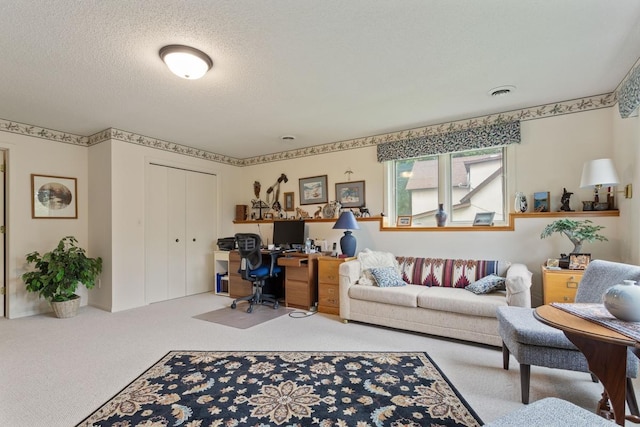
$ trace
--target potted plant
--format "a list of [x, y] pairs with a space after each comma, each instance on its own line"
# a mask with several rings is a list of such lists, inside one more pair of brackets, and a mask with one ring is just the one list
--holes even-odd
[[49, 301], [57, 317], [62, 318], [72, 317], [76, 315], [80, 302], [80, 297], [74, 293], [81, 282], [87, 289], [93, 289], [97, 276], [102, 272], [102, 258], [90, 258], [86, 256], [85, 250], [77, 246], [77, 240], [72, 236], [63, 237], [54, 250], [41, 255], [37, 251], [27, 254], [26, 259], [29, 264], [35, 263], [35, 270], [23, 274], [22, 278], [26, 285], [26, 289], [31, 292], [38, 292], [40, 296]]
[[[545, 238], [555, 233], [560, 233], [566, 236], [575, 245], [571, 253], [581, 253], [583, 242], [605, 241], [609, 240], [605, 237], [597, 232], [605, 228], [604, 226], [596, 225], [589, 220], [578, 221], [565, 218], [554, 221], [547, 225], [541, 233], [540, 238]], [[568, 256], [565, 254], [561, 254], [561, 267], [565, 262], [568, 267]]]

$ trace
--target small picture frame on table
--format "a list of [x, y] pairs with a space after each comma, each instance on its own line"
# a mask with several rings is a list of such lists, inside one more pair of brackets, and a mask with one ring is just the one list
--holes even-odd
[[549, 202], [550, 198], [550, 192], [534, 192], [534, 203], [533, 207], [535, 212], [550, 212], [550, 206]]
[[493, 221], [495, 214], [495, 212], [481, 212], [476, 214], [473, 222], [473, 226], [491, 226], [493, 225]]
[[397, 219], [396, 225], [399, 227], [410, 227], [412, 224], [412, 216], [407, 215], [407, 216], [402, 215], [404, 216], [398, 216]]
[[591, 253], [571, 253], [569, 256], [569, 269], [574, 270], [583, 270], [587, 267], [591, 260]]

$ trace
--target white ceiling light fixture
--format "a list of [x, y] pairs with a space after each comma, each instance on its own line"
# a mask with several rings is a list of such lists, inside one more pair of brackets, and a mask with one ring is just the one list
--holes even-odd
[[203, 52], [192, 47], [181, 45], [168, 45], [160, 49], [159, 54], [161, 58], [165, 63], [171, 72], [182, 78], [195, 80], [204, 76], [208, 70], [212, 68], [213, 62], [209, 56]]

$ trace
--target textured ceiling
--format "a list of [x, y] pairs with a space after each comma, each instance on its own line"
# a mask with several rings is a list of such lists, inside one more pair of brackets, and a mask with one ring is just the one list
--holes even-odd
[[[640, 56], [640, 3], [636, 0], [582, 0], [544, 1], [504, 0], [430, 1], [332, 0], [252, 1], [78, 0], [22, 1], [0, 0], [0, 118], [86, 136], [111, 127], [238, 158], [255, 156], [589, 96], [612, 92]], [[170, 44], [187, 44], [205, 51], [215, 61], [212, 71], [195, 82], [174, 77], [157, 56], [160, 47]], [[515, 93], [504, 97], [489, 97], [488, 90], [503, 85], [517, 86]], [[282, 142], [281, 135], [297, 136], [293, 143]]]

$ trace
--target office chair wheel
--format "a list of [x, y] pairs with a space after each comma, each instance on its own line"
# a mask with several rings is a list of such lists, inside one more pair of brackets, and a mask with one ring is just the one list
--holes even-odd
[[279, 303], [276, 301], [274, 304], [273, 309], [278, 309], [279, 307]]
[[251, 304], [247, 310], [247, 313], [252, 313], [253, 309], [253, 307]]
[[235, 300], [233, 303], [232, 301], [231, 307], [232, 309], [236, 309], [237, 306]]

